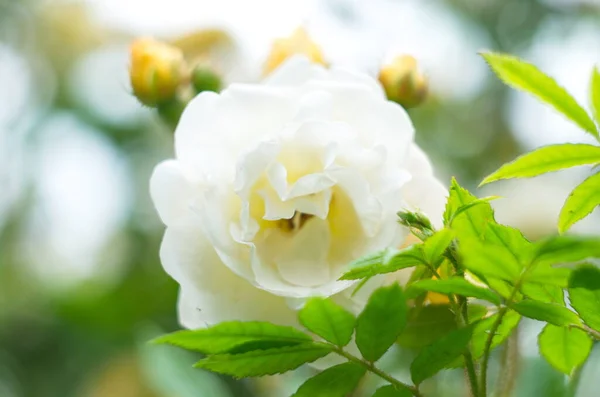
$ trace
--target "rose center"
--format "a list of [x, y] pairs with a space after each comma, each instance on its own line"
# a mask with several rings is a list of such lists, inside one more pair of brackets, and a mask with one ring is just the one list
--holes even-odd
[[295, 210], [293, 217], [288, 219], [283, 219], [279, 220], [279, 228], [286, 232], [294, 233], [300, 230], [308, 220], [314, 217], [314, 215], [300, 212]]

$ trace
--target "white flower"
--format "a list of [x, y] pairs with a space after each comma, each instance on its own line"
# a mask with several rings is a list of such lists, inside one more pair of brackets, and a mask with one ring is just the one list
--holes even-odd
[[378, 249], [401, 245], [409, 232], [397, 223], [395, 213], [402, 208], [418, 208], [434, 219], [441, 219], [446, 191], [434, 177], [428, 159], [413, 142], [413, 127], [407, 113], [399, 106], [386, 100], [380, 85], [370, 77], [311, 64], [305, 58], [292, 58], [260, 85], [233, 84], [220, 94], [205, 92], [196, 97], [185, 110], [175, 134], [176, 159], [158, 164], [151, 181], [151, 193], [159, 213], [167, 228], [161, 249], [161, 259], [166, 271], [181, 284], [179, 307], [180, 320], [185, 327], [196, 328], [226, 320], [264, 320], [279, 323], [294, 323], [294, 309], [308, 297], [337, 295], [348, 300], [353, 282], [337, 281], [349, 262]]

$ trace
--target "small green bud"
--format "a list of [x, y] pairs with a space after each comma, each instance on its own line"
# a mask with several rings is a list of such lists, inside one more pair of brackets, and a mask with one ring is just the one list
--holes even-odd
[[419, 238], [423, 239], [433, 234], [434, 228], [431, 223], [429, 219], [423, 214], [419, 212], [401, 211], [397, 213], [399, 219], [399, 223], [405, 226], [410, 228], [413, 233]]
[[192, 76], [192, 81], [195, 91], [198, 93], [205, 91], [219, 92], [222, 87], [222, 82], [220, 77], [212, 70], [204, 66], [199, 66], [194, 69]]

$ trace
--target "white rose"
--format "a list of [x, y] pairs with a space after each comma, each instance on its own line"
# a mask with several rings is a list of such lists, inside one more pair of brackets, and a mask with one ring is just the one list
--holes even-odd
[[369, 76], [313, 65], [303, 58], [292, 58], [260, 85], [233, 84], [219, 94], [207, 92], [200, 94], [187, 106], [175, 133], [176, 159], [159, 163], [151, 179], [151, 193], [159, 214], [167, 227], [160, 253], [164, 268], [180, 284], [179, 315], [183, 327], [197, 328], [227, 320], [263, 320], [283, 324], [295, 322], [295, 308], [307, 297], [339, 295], [349, 300], [353, 282], [338, 280], [348, 263], [374, 250], [401, 245], [409, 232], [397, 223], [396, 212], [403, 208], [418, 208], [434, 219], [441, 219], [446, 191], [434, 177], [426, 156], [413, 142], [413, 127], [407, 113], [399, 106], [386, 100], [380, 85]]

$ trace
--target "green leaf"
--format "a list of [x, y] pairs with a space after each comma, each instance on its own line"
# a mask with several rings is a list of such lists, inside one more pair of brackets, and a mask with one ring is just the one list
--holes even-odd
[[411, 288], [440, 293], [448, 295], [453, 294], [468, 297], [472, 297], [489, 301], [495, 304], [499, 305], [501, 301], [500, 297], [495, 293], [489, 289], [478, 287], [460, 277], [452, 277], [454, 278], [435, 280], [421, 280], [411, 285]]
[[443, 229], [430, 236], [422, 245], [423, 255], [426, 262], [430, 264], [436, 269], [444, 259], [443, 254], [454, 238], [454, 232], [448, 229]]
[[[471, 351], [473, 358], [477, 360], [483, 356], [485, 345], [489, 336], [491, 328], [498, 318], [498, 313], [477, 322], [473, 324], [473, 335], [471, 339]], [[493, 349], [506, 341], [518, 324], [519, 324], [521, 317], [516, 311], [509, 310], [504, 316], [492, 340], [491, 348]], [[461, 357], [447, 366], [451, 368], [464, 366], [464, 360]]]
[[591, 213], [600, 203], [600, 172], [588, 178], [574, 189], [566, 200], [561, 210], [558, 227], [561, 234], [567, 231], [571, 226]]
[[600, 258], [600, 239], [596, 237], [572, 236], [563, 235], [548, 238], [535, 243], [534, 248], [535, 252], [534, 261], [539, 266], [542, 264], [554, 264], [578, 262], [590, 258]]
[[335, 303], [329, 299], [317, 298], [313, 298], [308, 301], [304, 307], [299, 313], [299, 319], [302, 325], [312, 332], [329, 342], [341, 347], [345, 346], [350, 342], [354, 330], [355, 320], [354, 315]]
[[482, 305], [470, 303], [467, 307], [467, 311], [468, 317], [470, 323], [474, 323], [476, 321], [481, 319], [486, 316], [489, 312], [490, 307], [486, 305]]
[[398, 284], [393, 284], [387, 287], [382, 287], [376, 290], [370, 297], [364, 309], [358, 318], [356, 326], [356, 343], [363, 357], [369, 361], [377, 361], [394, 343], [406, 326], [408, 309], [403, 292]]
[[364, 367], [358, 364], [352, 362], [348, 362], [343, 364], [337, 365], [329, 368], [309, 379], [294, 393], [292, 397], [345, 397], [355, 390], [366, 371]]
[[600, 73], [597, 67], [593, 69], [590, 91], [591, 97], [591, 101], [592, 107], [596, 121], [600, 124]]
[[420, 248], [420, 244], [416, 244], [401, 250], [385, 249], [359, 259], [349, 265], [349, 270], [340, 277], [340, 280], [356, 280], [374, 276], [380, 274], [384, 274], [394, 272], [398, 270], [423, 264], [424, 259]]
[[546, 75], [535, 66], [518, 58], [509, 55], [487, 52], [482, 55], [496, 74], [503, 82], [512, 87], [532, 94], [540, 100], [552, 106], [558, 111], [578, 125], [584, 130], [597, 137], [598, 135], [595, 124], [587, 113], [567, 91], [556, 83], [554, 79]]
[[179, 331], [156, 338], [153, 343], [174, 345], [189, 350], [196, 351], [206, 354], [213, 354], [226, 353], [250, 343], [260, 350], [262, 344], [267, 347], [280, 346], [291, 346], [312, 341], [310, 336], [293, 327], [276, 325], [266, 322], [236, 322], [224, 322], [209, 328], [204, 329]]
[[480, 185], [504, 179], [531, 177], [576, 166], [589, 165], [600, 163], [600, 147], [586, 144], [559, 144], [542, 147], [519, 157], [513, 161], [502, 166], [495, 172], [484, 179]]
[[518, 229], [496, 223], [497, 222], [489, 222], [485, 231], [485, 242], [496, 246], [505, 250], [507, 255], [511, 255], [521, 268], [522, 267], [530, 264], [533, 254], [532, 245], [523, 235]]
[[464, 267], [479, 276], [485, 277], [492, 277], [513, 282], [519, 277], [522, 267], [515, 255], [504, 247], [490, 244], [484, 244], [476, 240], [468, 239], [463, 239], [460, 243], [460, 251], [463, 258], [463, 263]]
[[408, 322], [404, 331], [398, 339], [399, 345], [409, 348], [420, 348], [432, 343], [442, 336], [453, 330], [457, 327], [454, 313], [450, 309], [448, 305], [430, 305], [419, 307], [411, 307], [408, 314]]
[[279, 348], [262, 350], [257, 350], [239, 354], [223, 354], [213, 355], [201, 360], [195, 364], [195, 367], [204, 369], [238, 378], [247, 377], [252, 377], [282, 373], [295, 369], [304, 364], [312, 362], [320, 358], [325, 356], [331, 352], [331, 347], [322, 344], [310, 343], [303, 344]]
[[396, 386], [391, 385], [387, 385], [382, 387], [378, 389], [372, 397], [411, 397], [412, 393], [408, 390], [404, 389], [400, 390], [395, 387]]
[[539, 335], [538, 341], [541, 355], [556, 369], [570, 376], [576, 368], [582, 365], [590, 354], [593, 342], [585, 332], [579, 329], [564, 327], [560, 327], [548, 324]]
[[506, 281], [496, 278], [488, 277], [485, 281], [489, 287], [501, 296], [506, 299], [507, 299], [511, 296], [513, 288], [512, 284]]
[[489, 197], [479, 198], [468, 203], [468, 204], [461, 206], [457, 209], [455, 211], [451, 216], [451, 218], [447, 221], [448, 225], [446, 226], [451, 226], [452, 222], [454, 218], [462, 213], [471, 209], [472, 207], [483, 204], [489, 205], [489, 202], [501, 198], [500, 196], [487, 196]]
[[595, 330], [600, 331], [600, 270], [592, 265], [583, 265], [574, 270], [569, 281], [569, 298], [571, 305], [577, 312], [586, 324]]
[[[174, 349], [166, 345], [148, 345], [148, 340], [159, 335], [162, 331], [154, 325], [147, 324], [141, 327], [136, 333], [137, 356], [135, 364], [136, 370], [147, 388], [152, 390], [158, 396], [196, 397], [200, 396], [221, 397], [235, 397], [225, 379], [216, 374], [206, 371], [201, 371], [193, 368], [193, 364], [198, 360], [197, 354], [179, 349]], [[111, 394], [117, 397], [131, 397], [131, 393], [122, 390], [120, 394], [108, 384], [103, 394]], [[107, 390], [113, 389], [112, 394]], [[117, 373], [122, 374], [122, 370]], [[135, 395], [135, 391], [130, 391]]]
[[527, 297], [531, 299], [543, 302], [556, 304], [564, 306], [564, 297], [563, 288], [556, 286], [552, 285], [548, 285], [533, 283], [524, 283], [521, 287], [521, 292]]
[[457, 180], [452, 178], [449, 195], [445, 210], [444, 216], [445, 224], [449, 226], [451, 221], [451, 229], [456, 231], [459, 237], [467, 237], [480, 238], [483, 234], [489, 222], [494, 220], [493, 215], [493, 211], [489, 203], [484, 202], [458, 213], [459, 209], [470, 205], [479, 199], [458, 184]]
[[[483, 356], [485, 344], [493, 324], [497, 319], [498, 313], [483, 320], [476, 323], [473, 334], [472, 345], [472, 353], [474, 358], [477, 359]], [[520, 322], [521, 316], [516, 312], [509, 310], [504, 316], [492, 340], [492, 349], [505, 342]]]
[[559, 326], [565, 326], [573, 324], [580, 324], [580, 320], [576, 314], [568, 309], [560, 305], [536, 301], [530, 300], [524, 300], [514, 304], [510, 307], [522, 315], [536, 320], [543, 321]]
[[422, 350], [417, 356], [412, 363], [410, 369], [412, 379], [415, 384], [419, 384], [424, 380], [434, 375], [451, 363], [466, 350], [473, 332], [473, 327], [465, 327], [453, 331]]
[[523, 281], [527, 283], [535, 283], [555, 286], [566, 289], [572, 270], [568, 268], [563, 268], [553, 267], [546, 263], [547, 264], [540, 264], [533, 267], [523, 275]]

